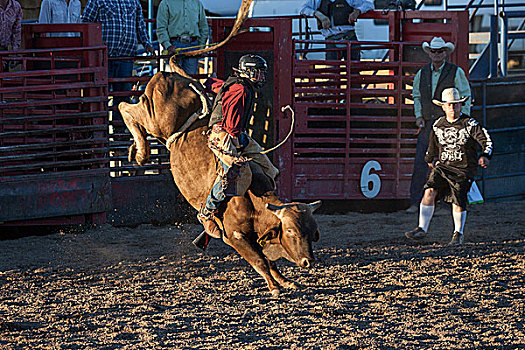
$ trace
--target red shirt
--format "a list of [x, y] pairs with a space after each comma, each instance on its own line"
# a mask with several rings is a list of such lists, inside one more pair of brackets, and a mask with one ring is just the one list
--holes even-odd
[[[227, 132], [234, 137], [238, 137], [243, 130], [244, 123], [243, 116], [248, 92], [243, 85], [238, 83], [232, 85], [223, 93], [222, 104], [223, 120], [218, 124]], [[224, 81], [216, 78], [209, 78], [205, 84], [208, 89], [217, 94], [224, 83]]]

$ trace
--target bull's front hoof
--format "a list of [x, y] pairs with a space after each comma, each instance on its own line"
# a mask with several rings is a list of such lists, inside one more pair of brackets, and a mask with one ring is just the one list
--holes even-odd
[[279, 298], [280, 294], [280, 290], [278, 289], [273, 289], [272, 291], [271, 289], [271, 294], [272, 298]]
[[135, 158], [138, 164], [142, 166], [143, 165], [149, 160], [149, 156], [141, 152], [137, 152], [136, 156]]
[[130, 163], [135, 159], [137, 151], [136, 145], [134, 142], [128, 149], [128, 162], [130, 162]]

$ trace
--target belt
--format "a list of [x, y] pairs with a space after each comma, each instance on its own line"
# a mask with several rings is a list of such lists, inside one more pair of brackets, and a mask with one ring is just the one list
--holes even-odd
[[182, 35], [183, 36], [179, 36], [171, 37], [170, 40], [173, 41], [177, 41], [183, 43], [188, 43], [193, 42], [198, 40], [199, 38], [198, 36], [194, 36]]
[[326, 37], [327, 40], [337, 40], [341, 39], [347, 35], [354, 33], [355, 33], [355, 29], [350, 29], [352, 30], [348, 30], [348, 31], [336, 34]]

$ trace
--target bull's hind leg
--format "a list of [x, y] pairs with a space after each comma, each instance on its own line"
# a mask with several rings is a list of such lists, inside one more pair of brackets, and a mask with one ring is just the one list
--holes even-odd
[[268, 262], [270, 269], [271, 274], [273, 277], [282, 287], [290, 289], [299, 289], [299, 287], [296, 283], [285, 278], [279, 270], [274, 262], [268, 260]]
[[280, 293], [279, 284], [274, 278], [271, 272], [269, 263], [262, 253], [254, 248], [245, 233], [235, 231], [227, 237], [223, 236], [223, 240], [237, 251], [254, 269], [256, 271], [264, 278], [273, 297], [278, 297]]

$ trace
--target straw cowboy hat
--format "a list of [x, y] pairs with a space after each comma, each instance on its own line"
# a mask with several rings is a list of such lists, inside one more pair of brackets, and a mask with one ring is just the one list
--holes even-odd
[[446, 53], [449, 54], [453, 52], [455, 48], [454, 44], [450, 42], [446, 42], [440, 37], [435, 37], [431, 40], [430, 44], [427, 42], [423, 42], [422, 47], [423, 51], [429, 54], [431, 49], [444, 49], [448, 52]]
[[460, 98], [459, 91], [455, 88], [448, 88], [442, 91], [442, 100], [444, 101], [441, 101], [434, 99], [431, 101], [435, 104], [441, 106], [447, 103], [462, 103], [469, 99], [470, 96], [467, 96]]

